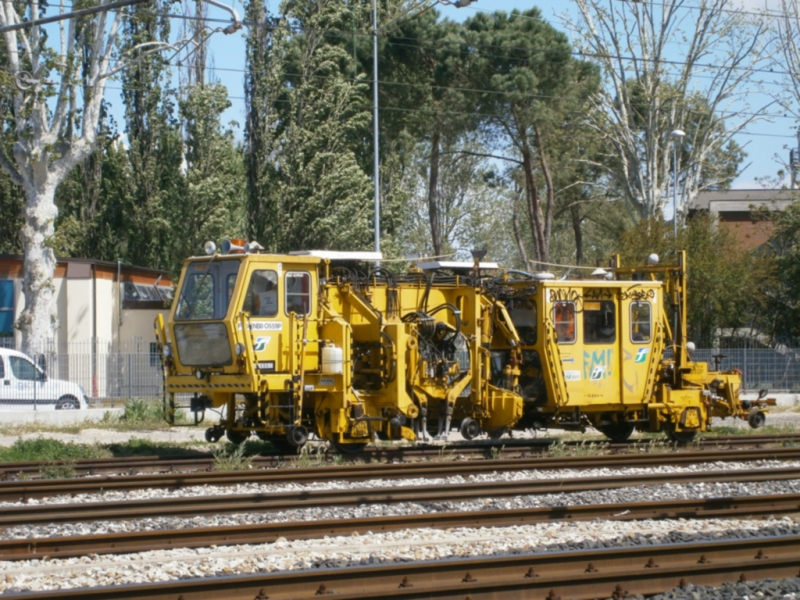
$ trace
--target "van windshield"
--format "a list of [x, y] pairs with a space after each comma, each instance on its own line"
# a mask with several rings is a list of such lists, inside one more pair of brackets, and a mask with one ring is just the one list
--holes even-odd
[[226, 316], [242, 260], [237, 259], [227, 259], [223, 260], [211, 259], [212, 260], [192, 263], [188, 265], [175, 312], [175, 320], [217, 320], [222, 319]]

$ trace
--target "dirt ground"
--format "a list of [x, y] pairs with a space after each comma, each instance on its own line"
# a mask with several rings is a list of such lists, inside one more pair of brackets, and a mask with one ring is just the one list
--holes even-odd
[[[180, 426], [169, 429], [158, 429], [123, 431], [93, 427], [90, 423], [78, 433], [65, 433], [48, 428], [42, 431], [32, 431], [30, 426], [26, 426], [23, 433], [16, 435], [7, 433], [0, 435], [0, 446], [11, 446], [18, 439], [35, 439], [39, 437], [54, 439], [67, 443], [101, 444], [124, 443], [133, 438], [169, 443], [196, 442], [204, 442], [205, 424], [200, 426]], [[793, 430], [800, 431], [800, 413], [786, 407], [772, 408], [767, 418], [767, 425], [786, 428], [788, 433]], [[748, 422], [734, 419], [714, 420], [715, 427], [730, 426], [749, 430]], [[552, 430], [545, 433], [540, 432], [539, 435], [548, 437], [557, 436], [562, 432], [556, 430]], [[457, 441], [461, 436], [452, 432], [448, 441]], [[514, 437], [527, 437], [525, 433], [514, 432]], [[593, 439], [600, 434], [591, 430], [587, 433], [594, 433]], [[572, 433], [570, 437], [577, 436]]]
[[35, 439], [39, 437], [58, 440], [66, 443], [101, 444], [124, 443], [133, 438], [150, 440], [156, 442], [174, 443], [187, 442], [204, 442], [205, 427], [193, 427], [176, 427], [171, 429], [153, 430], [119, 431], [109, 429], [91, 428], [84, 429], [77, 433], [66, 433], [55, 431], [27, 432], [17, 435], [0, 435], [0, 446], [12, 446], [17, 439]]

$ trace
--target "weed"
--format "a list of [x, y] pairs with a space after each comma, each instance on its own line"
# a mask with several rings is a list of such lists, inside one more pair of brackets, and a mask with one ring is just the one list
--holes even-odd
[[40, 466], [39, 472], [41, 479], [64, 479], [73, 478], [76, 476], [75, 465], [75, 461], [67, 461], [63, 462], [47, 462]]
[[448, 462], [456, 460], [456, 449], [451, 450], [448, 454], [446, 444], [441, 446], [436, 461], [441, 462]]
[[607, 442], [590, 442], [582, 441], [576, 445], [565, 445], [560, 438], [555, 443], [550, 446], [548, 450], [548, 455], [555, 458], [566, 457], [597, 456], [607, 455], [609, 451]]
[[498, 460], [501, 456], [502, 452], [504, 448], [503, 446], [497, 447], [499, 446], [492, 446], [490, 450], [490, 459], [493, 460]]
[[[300, 448], [296, 462], [296, 465], [301, 468], [308, 468], [317, 466], [321, 466], [326, 462], [325, 457], [325, 448], [322, 446], [312, 446], [307, 444]], [[343, 462], [345, 458], [340, 456], [340, 460]]]
[[233, 471], [246, 470], [251, 468], [253, 460], [253, 456], [244, 456], [245, 449], [244, 445], [234, 446], [233, 451], [230, 451], [232, 444], [226, 444], [215, 449], [214, 454], [213, 468], [217, 471]]

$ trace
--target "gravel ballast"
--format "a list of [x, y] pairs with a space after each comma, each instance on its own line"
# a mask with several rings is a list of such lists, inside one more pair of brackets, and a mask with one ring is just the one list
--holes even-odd
[[623, 547], [781, 535], [800, 534], [800, 523], [789, 517], [779, 519], [757, 520], [695, 520], [620, 522], [616, 521], [562, 522], [500, 528], [455, 528], [444, 531], [425, 529], [376, 534], [327, 537], [316, 540], [288, 541], [281, 539], [272, 544], [164, 550], [125, 555], [92, 556], [64, 559], [0, 562], [0, 591], [4, 592], [164, 581], [183, 578], [397, 563], [426, 560]]

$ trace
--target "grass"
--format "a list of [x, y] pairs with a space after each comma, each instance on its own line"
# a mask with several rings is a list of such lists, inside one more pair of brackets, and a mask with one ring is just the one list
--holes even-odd
[[569, 446], [565, 445], [561, 438], [549, 447], [547, 455], [554, 458], [567, 457], [594, 456], [600, 456], [609, 454], [608, 442], [589, 442], [583, 441], [579, 444]]
[[247, 470], [251, 468], [254, 457], [245, 455], [245, 445], [243, 444], [237, 446], [229, 443], [214, 449], [214, 455], [213, 468], [217, 471], [234, 471]]
[[97, 445], [77, 444], [72, 442], [66, 443], [52, 439], [41, 437], [27, 440], [18, 439], [11, 447], [0, 447], [0, 462], [36, 461], [41, 462], [71, 461], [84, 459], [108, 458], [114, 456], [110, 451]]

